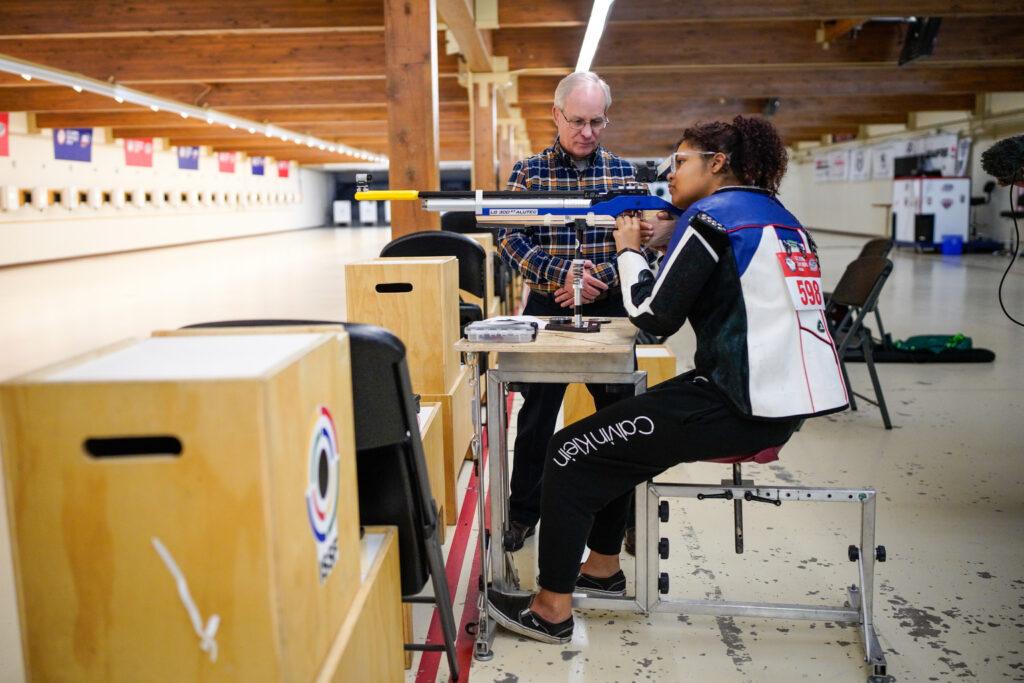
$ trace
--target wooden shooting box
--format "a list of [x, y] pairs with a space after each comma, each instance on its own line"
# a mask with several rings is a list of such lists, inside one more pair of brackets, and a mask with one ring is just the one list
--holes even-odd
[[360, 587], [360, 550], [348, 338], [334, 334], [253, 334], [168, 337], [126, 342], [0, 385], [3, 453], [26, 667], [30, 680], [120, 681], [311, 680], [318, 677]]
[[347, 321], [373, 324], [387, 329], [399, 337], [405, 346], [413, 391], [422, 394], [442, 394], [450, 391], [460, 371], [460, 356], [453, 348], [459, 337], [459, 299], [457, 258], [453, 257], [403, 257], [399, 258], [378, 258], [345, 265]]

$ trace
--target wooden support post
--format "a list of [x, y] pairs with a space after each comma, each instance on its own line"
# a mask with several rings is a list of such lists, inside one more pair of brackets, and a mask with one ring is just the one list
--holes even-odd
[[489, 82], [474, 82], [471, 77], [469, 92], [471, 119], [472, 149], [472, 177], [471, 184], [474, 189], [491, 190], [497, 189], [495, 161], [496, 139], [496, 95], [494, 85]]
[[499, 161], [498, 185], [500, 189], [504, 189], [509, 178], [514, 164], [516, 160], [514, 153], [515, 143], [515, 128], [508, 124], [502, 124], [500, 127], [498, 157]]
[[[437, 26], [435, 0], [385, 0], [384, 5], [389, 151], [389, 188], [396, 189], [439, 190], [440, 186], [439, 167]], [[392, 238], [427, 229], [440, 229], [439, 215], [421, 210], [417, 202], [394, 202], [392, 206]]]

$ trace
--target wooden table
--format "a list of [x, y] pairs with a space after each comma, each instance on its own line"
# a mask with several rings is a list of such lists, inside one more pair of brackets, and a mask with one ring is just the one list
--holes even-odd
[[[472, 379], [474, 428], [472, 447], [477, 473], [482, 472], [481, 461], [480, 385], [477, 379], [478, 353], [497, 353], [498, 364], [487, 371], [487, 418], [490, 452], [499, 456], [490, 458], [488, 481], [491, 493], [490, 507], [490, 543], [480, 534], [481, 576], [485, 577], [483, 594], [485, 603], [487, 590], [510, 592], [518, 589], [518, 579], [511, 555], [504, 551], [502, 539], [508, 527], [508, 485], [506, 392], [508, 382], [631, 384], [638, 395], [646, 390], [646, 372], [636, 370], [635, 345], [636, 328], [625, 318], [614, 318], [597, 333], [579, 333], [541, 330], [533, 342], [521, 343], [471, 342], [465, 338], [455, 344], [456, 350], [466, 354]], [[574, 605], [636, 610], [640, 600], [646, 601], [647, 582], [637, 581], [637, 596], [620, 599], [574, 598]], [[475, 657], [481, 661], [493, 658], [492, 645], [496, 626], [482, 609], [475, 647]], [[481, 490], [478, 496], [479, 529], [485, 528], [484, 484], [481, 476]], [[646, 535], [637, 533], [637, 558], [646, 558]], [[638, 564], [638, 571], [647, 571]]]

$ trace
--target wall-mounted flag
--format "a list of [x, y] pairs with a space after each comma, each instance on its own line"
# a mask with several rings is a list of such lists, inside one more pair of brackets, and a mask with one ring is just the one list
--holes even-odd
[[219, 171], [225, 173], [234, 173], [235, 169], [236, 152], [218, 152], [217, 155]]
[[58, 128], [53, 130], [54, 157], [58, 160], [63, 160], [91, 162], [91, 151], [93, 136], [93, 128]]
[[288, 178], [289, 174], [290, 162], [288, 161], [277, 161], [278, 177], [281, 178]]
[[126, 166], [153, 167], [153, 138], [139, 138], [137, 139], [129, 138], [124, 140]]
[[265, 167], [265, 157], [261, 156], [255, 156], [251, 157], [250, 156], [252, 175], [263, 176]]
[[182, 170], [198, 170], [199, 162], [199, 146], [178, 146], [177, 150], [178, 168]]
[[9, 113], [5, 112], [0, 112], [0, 156], [9, 156]]

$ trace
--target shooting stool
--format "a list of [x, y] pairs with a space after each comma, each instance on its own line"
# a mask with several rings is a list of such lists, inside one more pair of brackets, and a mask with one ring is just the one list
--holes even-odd
[[[817, 620], [860, 624], [866, 661], [871, 668], [868, 683], [881, 683], [894, 680], [886, 674], [886, 661], [873, 623], [874, 563], [887, 560], [884, 546], [875, 546], [876, 491], [871, 488], [829, 488], [794, 486], [760, 486], [742, 478], [741, 465], [745, 462], [766, 463], [776, 461], [781, 447], [774, 447], [749, 455], [715, 459], [710, 461], [732, 465], [732, 479], [723, 479], [720, 485], [670, 483], [649, 481], [637, 489], [637, 581], [641, 580], [641, 567], [646, 572], [648, 611], [726, 616]], [[859, 503], [861, 507], [861, 529], [859, 542], [848, 547], [848, 559], [858, 565], [858, 582], [848, 587], [848, 600], [843, 607], [834, 607], [737, 601], [676, 599], [661, 597], [669, 592], [669, 575], [659, 571], [659, 561], [669, 557], [669, 539], [659, 536], [659, 522], [669, 521], [668, 497], [705, 500], [728, 500], [733, 502], [735, 547], [737, 555], [744, 552], [742, 502], [763, 503], [779, 507], [784, 502], [812, 502]]]

